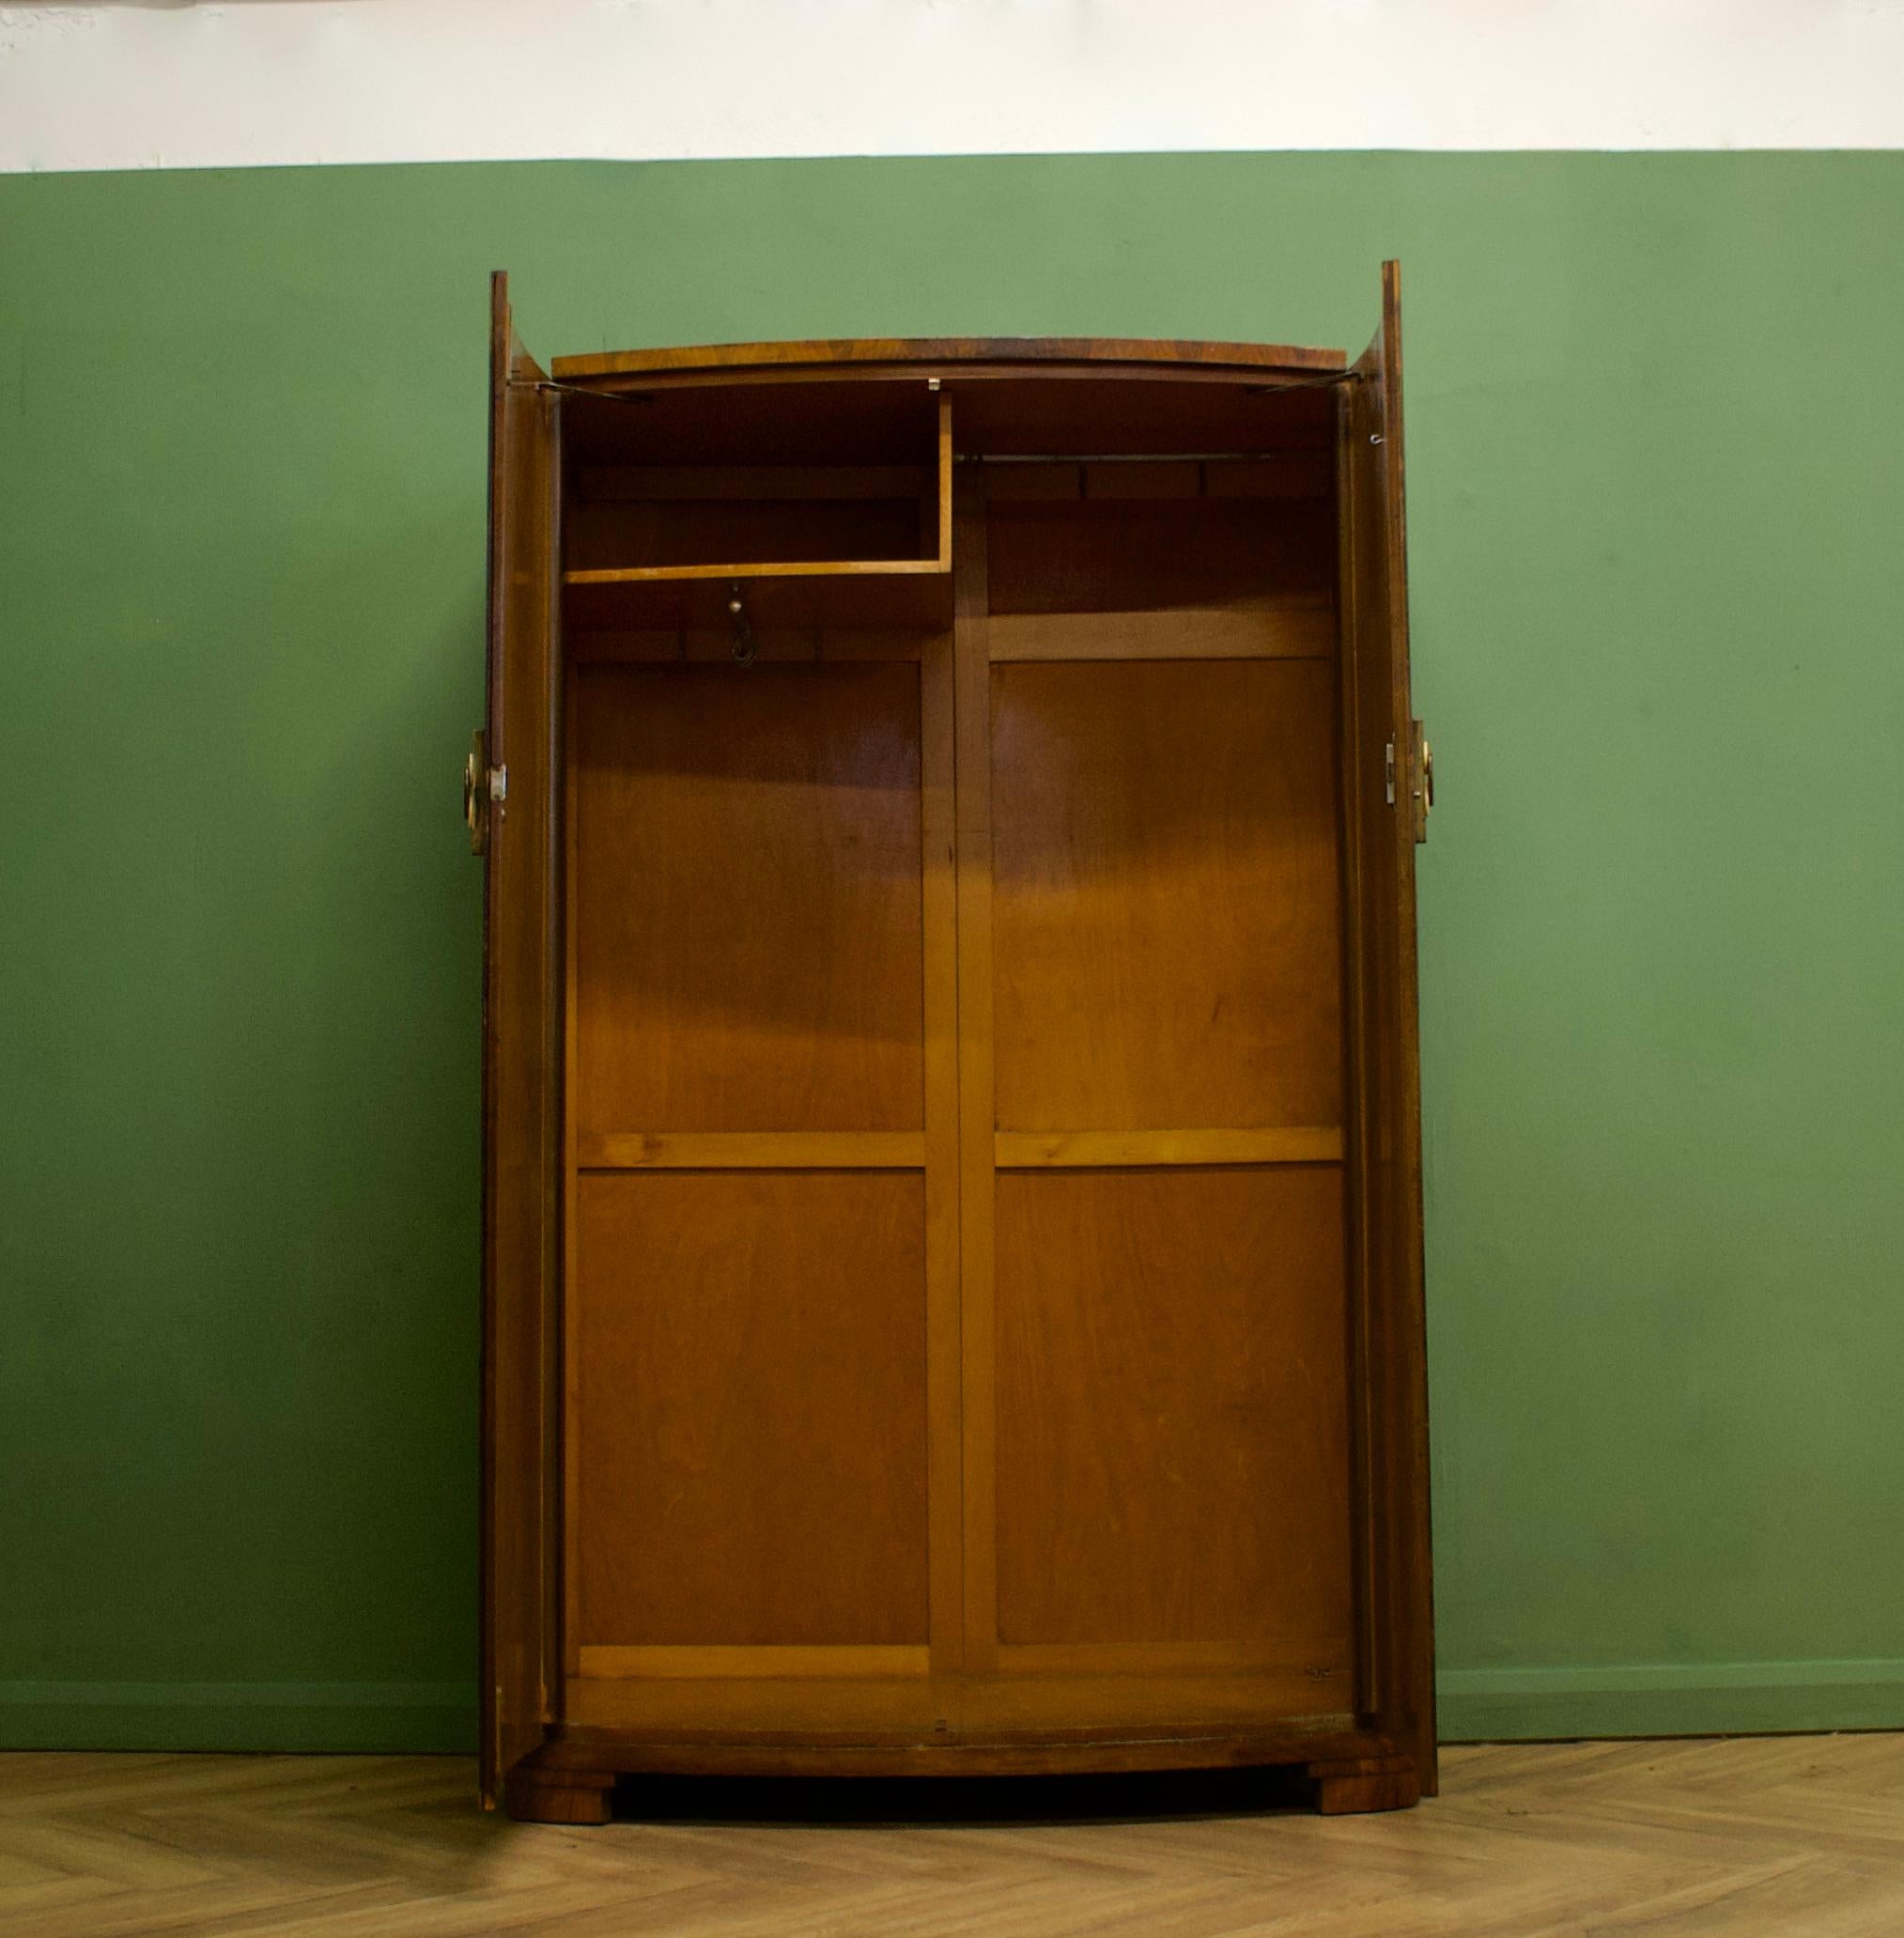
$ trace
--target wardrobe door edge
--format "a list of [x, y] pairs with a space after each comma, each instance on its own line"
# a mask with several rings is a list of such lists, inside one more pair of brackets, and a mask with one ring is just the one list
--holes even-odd
[[487, 772], [473, 772], [472, 829], [485, 852], [483, 1023], [480, 1793], [487, 1808], [504, 1795], [510, 1773], [547, 1741], [559, 1673], [556, 1591], [556, 1433], [561, 1181], [560, 1177], [559, 701], [556, 414], [553, 392], [512, 330], [506, 274], [496, 272], [491, 288], [488, 639]]

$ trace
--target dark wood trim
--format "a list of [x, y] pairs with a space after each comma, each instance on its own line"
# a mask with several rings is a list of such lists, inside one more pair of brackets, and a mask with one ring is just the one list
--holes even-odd
[[1139, 364], [1211, 368], [1252, 374], [1264, 372], [1339, 373], [1347, 367], [1346, 353], [1332, 348], [1187, 340], [1057, 337], [955, 337], [948, 338], [839, 339], [659, 348], [573, 355], [553, 360], [552, 376], [560, 381], [720, 371], [776, 377], [803, 366], [829, 366], [859, 375], [864, 366], [1021, 364]]
[[506, 277], [498, 272], [491, 286], [488, 761], [509, 776], [504, 799], [492, 798], [484, 776], [479, 813], [487, 816], [484, 944], [481, 1264], [483, 1288], [479, 1745], [481, 1795], [492, 1806], [510, 1769], [543, 1741], [559, 1674], [556, 1613], [555, 1326], [559, 1268], [560, 959], [557, 947], [559, 657], [555, 649], [557, 475], [555, 397], [512, 331]]
[[[634, 394], [654, 390], [709, 386], [894, 381], [910, 383], [937, 380], [965, 387], [975, 383], [1020, 380], [1138, 382], [1200, 383], [1260, 391], [1332, 386], [1344, 381], [1344, 370], [1186, 363], [974, 362], [961, 363], [754, 365], [635, 373], [580, 380], [565, 387], [606, 395]], [[1079, 453], [1080, 459], [1100, 454]]]
[[[1298, 1767], [1308, 1775], [1370, 1774], [1413, 1761], [1389, 1741], [1373, 1732], [1286, 1728], [1263, 1730], [1045, 1731], [1019, 1740], [1006, 1735], [960, 1742], [918, 1740], [815, 1742], [811, 1735], [777, 1741], [766, 1731], [744, 1740], [573, 1729], [561, 1731], [533, 1760], [543, 1781], [558, 1785], [572, 1768], [579, 1782], [597, 1781], [602, 1773], [809, 1776], [903, 1776], [1049, 1775], [1260, 1767]], [[1361, 1807], [1388, 1808], [1396, 1805], [1371, 1803]]]
[[[1358, 1560], [1362, 1574], [1363, 1696], [1375, 1725], [1409, 1749], [1423, 1794], [1436, 1791], [1432, 1591], [1430, 1540], [1416, 934], [1414, 766], [1416, 758], [1410, 697], [1398, 265], [1383, 265], [1383, 328], [1354, 369], [1342, 409], [1345, 871], [1353, 907], [1350, 927], [1352, 1155], [1358, 1441], [1364, 1478]], [[1385, 755], [1393, 748], [1392, 789]]]

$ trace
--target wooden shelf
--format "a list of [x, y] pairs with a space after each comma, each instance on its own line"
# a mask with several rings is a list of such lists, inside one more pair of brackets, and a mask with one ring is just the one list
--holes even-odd
[[[937, 408], [936, 553], [930, 557], [679, 564], [571, 569], [563, 574], [566, 586], [596, 586], [707, 581], [950, 574], [952, 562], [952, 447], [951, 398], [941, 395]], [[743, 486], [757, 489], [766, 481], [762, 469], [754, 466], [722, 488], [707, 468], [669, 468], [659, 481], [662, 496], [711, 499], [739, 496]], [[642, 468], [604, 468], [594, 475], [606, 477], [616, 497], [639, 498]], [[866, 495], [874, 470], [862, 467], [839, 467], [847, 496]], [[800, 497], [822, 496], [819, 474], [810, 470], [800, 473]], [[889, 479], [904, 470], [882, 466], [875, 474]]]
[[710, 580], [946, 573], [950, 570], [950, 558], [842, 561], [792, 561], [728, 563], [576, 570], [565, 573], [565, 583], [574, 586]]

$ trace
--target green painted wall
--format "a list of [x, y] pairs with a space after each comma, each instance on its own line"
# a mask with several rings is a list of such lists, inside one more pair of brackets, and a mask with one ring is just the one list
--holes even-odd
[[622, 166], [550, 164], [11, 178], [0, 182], [0, 1729], [15, 1744], [454, 1746], [472, 1738], [478, 878], [456, 818], [457, 772], [481, 695], [486, 271], [511, 268], [526, 337], [539, 349], [829, 333], [1095, 333], [1366, 341], [1383, 255], [1406, 263], [1416, 694], [1437, 741], [1443, 796], [1422, 868], [1423, 997], [1439, 1607], [1449, 1734], [1904, 1723], [1904, 156], [1339, 156]]

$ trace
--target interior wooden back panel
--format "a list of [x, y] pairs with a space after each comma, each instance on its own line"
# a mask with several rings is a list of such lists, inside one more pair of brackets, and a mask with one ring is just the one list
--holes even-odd
[[[839, 386], [812, 378], [782, 389], [760, 381], [628, 402], [575, 398], [569, 562], [695, 558], [847, 556], [839, 579], [761, 576], [746, 589], [761, 660], [733, 666], [724, 582], [570, 586], [567, 1445], [569, 1721], [636, 1728], [945, 1742], [1244, 1723], [1346, 1730], [1369, 1686], [1367, 1533], [1357, 1517], [1361, 1116], [1345, 1107], [1343, 728], [1360, 688], [1343, 679], [1333, 395], [1208, 382], [946, 380], [963, 462], [907, 504], [934, 397], [908, 376]], [[878, 561], [931, 546], [952, 499], [952, 572], [881, 576]]]
[[1336, 670], [1322, 659], [1007, 664], [992, 670], [998, 1125], [1004, 1130], [1097, 1130], [1338, 1125], [1341, 1120], [1339, 888], [1334, 747]]
[[925, 1341], [922, 1177], [912, 1171], [585, 1171], [577, 1188], [579, 1522], [582, 1536], [577, 1640], [584, 1651], [595, 1647], [894, 1644], [927, 1641]]
[[576, 1125], [582, 1135], [634, 1131], [920, 1130], [922, 1103], [919, 677], [916, 664], [793, 667], [584, 665], [577, 669], [576, 875], [570, 907], [575, 928]]
[[927, 1640], [926, 1184], [923, 1133], [921, 721], [921, 659], [752, 666], [578, 659], [571, 714], [571, 1190], [568, 1305], [571, 1665], [584, 1677], [668, 1677], [711, 1660], [752, 1676], [798, 1672], [787, 1651], [925, 1647]]
[[900, 559], [921, 555], [921, 503], [917, 496], [829, 500], [576, 500], [565, 526], [567, 566], [578, 569], [758, 560]]
[[1000, 1173], [997, 1198], [998, 1405], [998, 1628], [1000, 1644], [1268, 1643], [1318, 1680], [1341, 1675], [1350, 1661], [1350, 1534], [1342, 1205], [1339, 1166], [1037, 1171]]
[[[999, 1670], [1030, 1678], [1106, 1672], [1230, 1676], [1228, 1699], [1268, 1714], [1341, 1713], [1354, 1704], [1354, 1629], [1349, 1318], [1342, 1148], [1342, 952], [1333, 506], [1306, 493], [1212, 497], [1206, 477], [1138, 476], [1145, 494], [1121, 499], [1085, 466], [1082, 498], [987, 502], [993, 1210], [990, 1232], [997, 1646]], [[1298, 632], [1239, 621], [1279, 605], [1307, 605], [1316, 621]], [[1060, 631], [997, 615], [1110, 612]], [[1114, 1689], [1096, 1699], [1107, 1722], [1120, 1713]]]
[[1100, 497], [1075, 502], [1006, 502], [993, 504], [989, 534], [990, 609], [995, 612], [1137, 610], [1195, 606], [1244, 609], [1293, 604], [1327, 608], [1333, 601], [1334, 531], [1332, 507], [1324, 500], [1291, 498], [1279, 504], [1277, 517], [1266, 517], [1260, 501], [1227, 497]]

